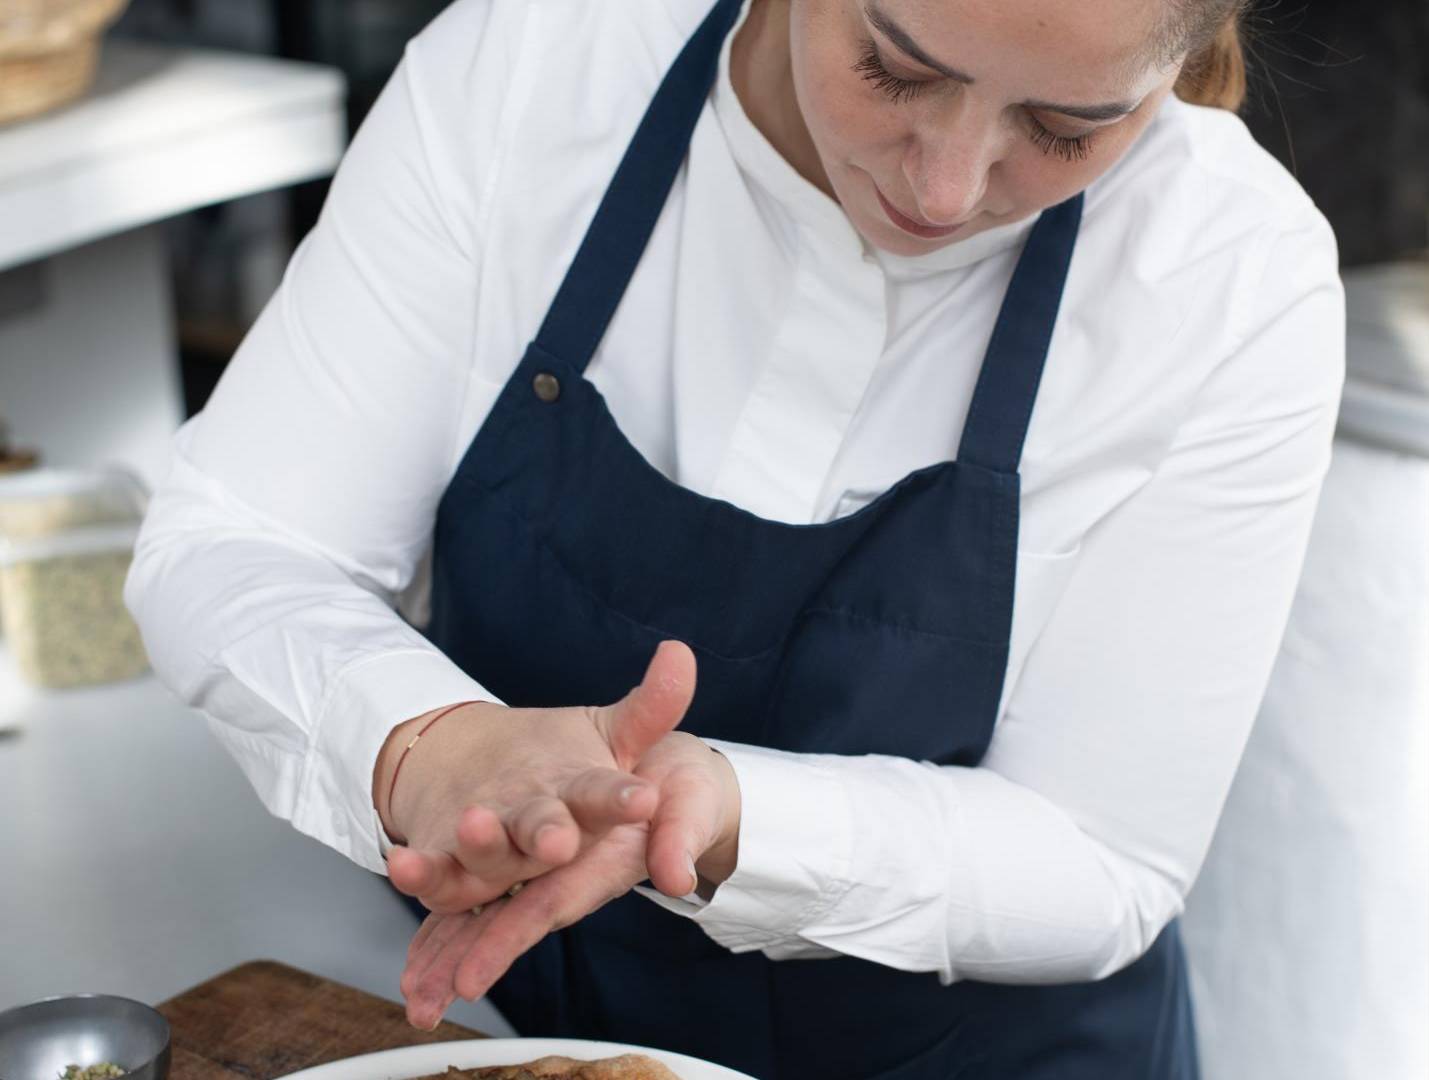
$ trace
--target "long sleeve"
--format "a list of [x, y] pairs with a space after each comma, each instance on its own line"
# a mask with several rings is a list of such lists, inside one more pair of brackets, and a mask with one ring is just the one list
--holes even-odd
[[1212, 366], [1154, 475], [1087, 533], [1065, 592], [1026, 661], [980, 767], [947, 767], [896, 758], [797, 755], [718, 742], [739, 775], [743, 807], [738, 868], [708, 903], [661, 901], [698, 921], [713, 939], [737, 951], [760, 949], [775, 958], [852, 955], [906, 970], [937, 972], [943, 981], [1052, 982], [1102, 978], [1138, 958], [1179, 911], [1200, 867], [1264, 690], [1289, 613], [1329, 455], [1343, 373], [1343, 302], [1328, 225], [1308, 206], [1293, 223], [1277, 223], [1264, 243], [1262, 286], [1245, 300], [1231, 353]]
[[423, 72], [452, 82], [472, 69], [470, 63], [431, 54], [441, 50], [485, 50], [481, 77], [499, 86], [505, 42], [481, 39], [488, 5], [464, 2], [415, 40], [345, 155], [318, 224], [296, 251], [279, 288], [243, 342], [206, 407], [177, 433], [171, 473], [155, 493], [124, 593], [160, 678], [206, 717], [273, 814], [380, 873], [379, 826], [370, 795], [376, 753], [394, 725], [445, 703], [492, 697], [400, 617], [393, 603], [413, 579], [430, 539], [435, 511], [458, 454], [462, 409], [495, 390], [478, 384], [470, 360], [482, 208], [477, 203], [482, 157], [502, 110], [464, 108], [474, 95], [463, 85], [423, 85]]

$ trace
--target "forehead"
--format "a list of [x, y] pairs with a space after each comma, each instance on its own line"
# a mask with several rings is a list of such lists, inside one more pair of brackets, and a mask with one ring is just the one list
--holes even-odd
[[1015, 84], [1033, 89], [1033, 95], [1063, 100], [1097, 100], [1145, 93], [1161, 76], [1156, 47], [1168, 19], [1170, 0], [849, 0], [861, 13], [871, 3], [908, 33], [927, 54], [962, 71], [978, 82]]

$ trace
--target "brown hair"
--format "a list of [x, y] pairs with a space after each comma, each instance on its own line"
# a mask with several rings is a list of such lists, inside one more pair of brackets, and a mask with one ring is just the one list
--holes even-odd
[[1244, 101], [1247, 86], [1245, 57], [1241, 40], [1239, 11], [1230, 16], [1211, 40], [1188, 56], [1174, 87], [1175, 95], [1190, 103], [1237, 111]]

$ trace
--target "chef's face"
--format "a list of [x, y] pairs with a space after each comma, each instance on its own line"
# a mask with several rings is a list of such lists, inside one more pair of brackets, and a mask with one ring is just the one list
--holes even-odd
[[1164, 0], [791, 0], [789, 27], [792, 76], [797, 105], [830, 188], [859, 232], [873, 245], [896, 254], [918, 256], [994, 226], [1022, 219], [1075, 194], [1112, 166], [1143, 131], [1174, 82], [1180, 65], [1158, 61], [1151, 48], [1168, 10]]

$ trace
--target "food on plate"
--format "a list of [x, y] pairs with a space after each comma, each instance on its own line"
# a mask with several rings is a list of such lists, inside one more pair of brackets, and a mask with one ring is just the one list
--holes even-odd
[[113, 1080], [126, 1074], [126, 1070], [112, 1063], [105, 1062], [82, 1068], [76, 1064], [71, 1064], [66, 1067], [63, 1073], [59, 1074], [60, 1080]]
[[596, 1060], [579, 1060], [561, 1056], [549, 1056], [518, 1065], [483, 1067], [465, 1070], [449, 1067], [445, 1074], [435, 1074], [418, 1080], [680, 1080], [677, 1076], [662, 1064], [644, 1055], [627, 1054]]

